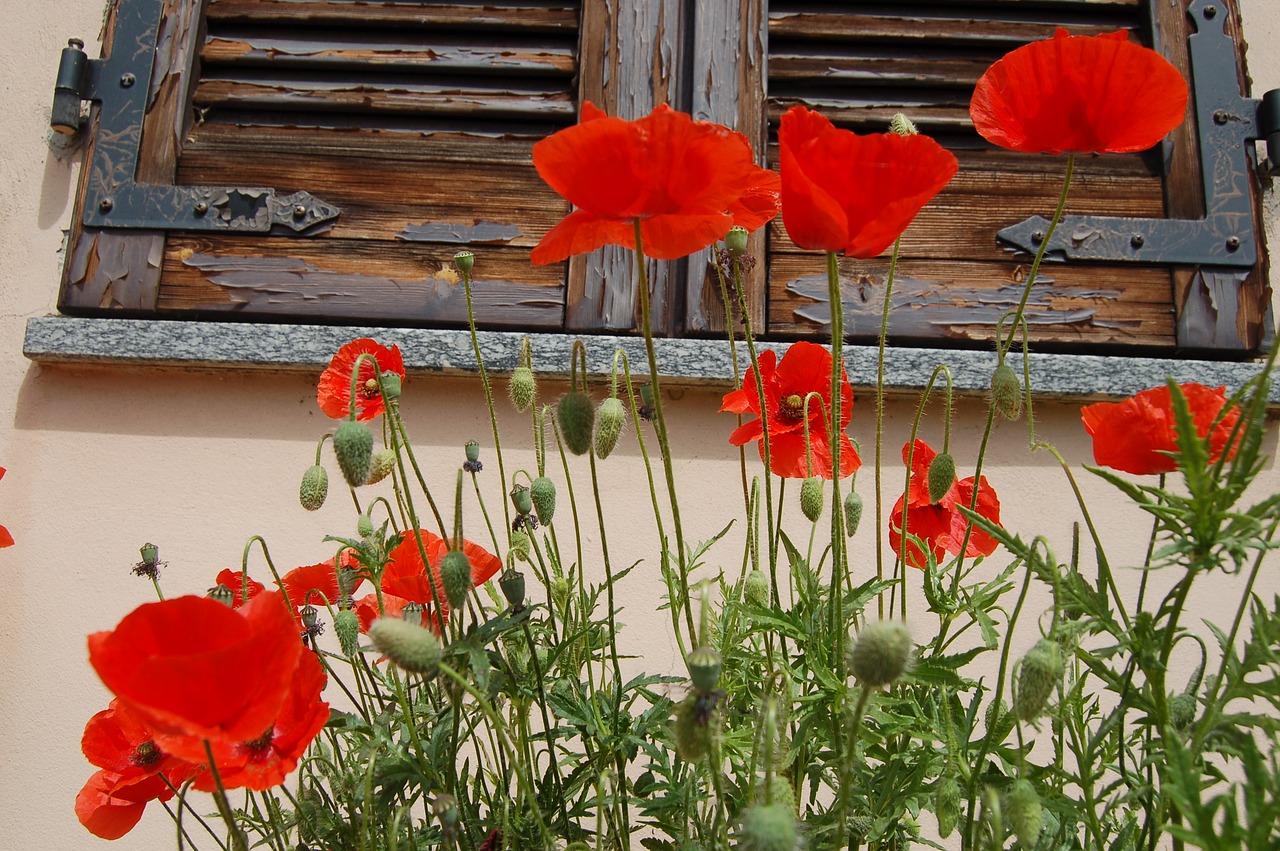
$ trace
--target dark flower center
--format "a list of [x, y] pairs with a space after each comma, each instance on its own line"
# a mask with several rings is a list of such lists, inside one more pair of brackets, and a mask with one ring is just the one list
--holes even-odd
[[255, 753], [261, 753], [267, 750], [271, 747], [274, 736], [274, 728], [268, 728], [261, 737], [243, 743], [243, 747]]
[[150, 739], [137, 745], [134, 751], [129, 758], [129, 762], [133, 765], [139, 767], [146, 767], [154, 764], [163, 758], [163, 753]]
[[792, 421], [798, 421], [804, 419], [804, 397], [798, 394], [792, 394], [781, 398], [779, 415], [784, 419]]

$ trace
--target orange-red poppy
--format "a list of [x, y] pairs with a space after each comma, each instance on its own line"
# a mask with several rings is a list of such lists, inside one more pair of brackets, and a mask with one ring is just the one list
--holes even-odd
[[227, 587], [233, 592], [232, 608], [237, 609], [244, 605], [246, 601], [252, 599], [265, 590], [265, 585], [247, 576], [245, 572], [227, 568], [219, 572], [215, 578], [215, 584]]
[[162, 776], [155, 774], [121, 774], [103, 769], [92, 775], [77, 795], [75, 803], [75, 812], [82, 825], [96, 836], [109, 840], [117, 839], [128, 833], [141, 819], [147, 803], [152, 800], [168, 800], [174, 793]]
[[[928, 471], [937, 453], [921, 439], [903, 446], [904, 464], [910, 458], [911, 474], [907, 493], [898, 499], [890, 514], [889, 527], [890, 546], [896, 554], [902, 555], [902, 520], [905, 502], [907, 533], [925, 542], [935, 561], [941, 560], [945, 553], [959, 554], [970, 522], [959, 512], [958, 507], [969, 508], [973, 503], [975, 484], [973, 476], [955, 481], [941, 499], [934, 503], [930, 498], [928, 484]], [[997, 495], [985, 478], [981, 477], [977, 485], [978, 498], [976, 513], [998, 525], [1000, 521], [1000, 505]], [[969, 557], [990, 555], [997, 548], [997, 540], [973, 526], [965, 553]], [[905, 560], [908, 565], [922, 569], [927, 565], [927, 556], [915, 542], [909, 540]]]
[[155, 740], [164, 751], [192, 760], [200, 757], [184, 756], [183, 738], [245, 741], [260, 737], [278, 715], [303, 650], [294, 619], [279, 593], [262, 592], [236, 611], [206, 597], [186, 596], [143, 605], [126, 616], [114, 630], [89, 636], [89, 660], [105, 685], [133, 712], [155, 731]]
[[[811, 475], [832, 479], [832, 456], [826, 421], [831, 414], [832, 354], [824, 347], [801, 340], [790, 346], [779, 363], [773, 350], [764, 351], [759, 359], [761, 381], [763, 385], [770, 441], [770, 469], [774, 474], [789, 478], [805, 478]], [[736, 429], [730, 436], [730, 442], [737, 447], [758, 440], [762, 459], [764, 454], [760, 398], [756, 388], [755, 372], [753, 368], [747, 372], [741, 389], [725, 394], [720, 410], [741, 414], [750, 413], [757, 417]], [[844, 430], [851, 420], [853, 395], [847, 376], [842, 374], [840, 417], [841, 462], [840, 478], [851, 475], [861, 466], [861, 460]], [[808, 403], [808, 443], [805, 439], [805, 399], [816, 394]]]
[[977, 132], [995, 145], [1020, 152], [1057, 154], [1067, 152], [1118, 153], [1141, 151], [1153, 146], [1184, 120], [1188, 98], [1188, 87], [1180, 72], [1157, 52], [1128, 41], [1126, 31], [1090, 36], [1071, 36], [1060, 27], [1054, 37], [1019, 47], [992, 65], [978, 81], [969, 109]]
[[782, 117], [779, 133], [783, 225], [794, 243], [803, 249], [845, 253], [850, 257], [867, 258], [878, 256], [905, 230], [923, 206], [949, 182], [959, 168], [955, 157], [928, 136], [890, 133], [862, 136], [836, 127], [822, 115], [797, 104]]
[[405, 373], [402, 355], [397, 346], [386, 347], [369, 338], [359, 338], [341, 347], [322, 374], [318, 383], [317, 401], [320, 409], [332, 419], [346, 419], [350, 413], [352, 373], [359, 355], [372, 354], [377, 364], [377, 369], [366, 359], [360, 361], [359, 376], [357, 383], [356, 418], [360, 421], [372, 420], [384, 412], [384, 404], [376, 377], [377, 371], [396, 374], [403, 380]]
[[[1137, 475], [1174, 472], [1177, 468], [1178, 444], [1170, 389], [1166, 385], [1140, 392], [1120, 402], [1099, 402], [1082, 408], [1082, 417], [1086, 431], [1092, 437], [1095, 463]], [[1239, 408], [1233, 408], [1222, 413], [1227, 400], [1224, 387], [1212, 388], [1196, 383], [1178, 385], [1191, 412], [1199, 437], [1208, 441], [1208, 451], [1212, 461], [1217, 461], [1223, 453], [1240, 416]], [[1231, 446], [1229, 457], [1234, 455], [1235, 447]]]
[[542, 179], [576, 208], [544, 236], [530, 256], [534, 264], [552, 263], [608, 245], [635, 248], [634, 221], [639, 220], [645, 255], [659, 259], [682, 258], [723, 238], [735, 222], [752, 230], [776, 216], [776, 193], [770, 196], [773, 178], [755, 164], [747, 138], [718, 124], [698, 121], [663, 104], [644, 117], [633, 121], [610, 117], [588, 101], [582, 107], [580, 123], [560, 131], [534, 145], [533, 161]]
[[[441, 564], [449, 548], [448, 542], [428, 530], [422, 529], [421, 534], [430, 569], [424, 564], [412, 532], [406, 532], [390, 553], [382, 577], [381, 587], [384, 593], [427, 607], [428, 611], [439, 601], [442, 619], [448, 619], [449, 610], [440, 569]], [[472, 585], [477, 587], [490, 579], [502, 569], [502, 561], [478, 544], [464, 539], [463, 550], [470, 564]], [[429, 624], [438, 629], [438, 621], [424, 612], [423, 625]], [[430, 587], [435, 584], [435, 598]]]
[[296, 610], [309, 604], [322, 609], [326, 603], [337, 606], [338, 602], [339, 588], [335, 559], [331, 559], [317, 564], [299, 567], [289, 571], [280, 578], [290, 603]]

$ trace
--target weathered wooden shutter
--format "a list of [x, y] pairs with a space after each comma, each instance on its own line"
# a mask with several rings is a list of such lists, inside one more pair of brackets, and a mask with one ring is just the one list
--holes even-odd
[[[967, 112], [973, 84], [990, 63], [1021, 43], [1051, 36], [1060, 25], [1079, 35], [1126, 29], [1136, 41], [1158, 47], [1191, 79], [1186, 37], [1195, 30], [1184, 0], [1174, 3], [1145, 0], [967, 0], [963, 2], [815, 3], [799, 0], [762, 0], [767, 10], [767, 36], [747, 45], [743, 66], [765, 65], [767, 77], [766, 117], [771, 141], [783, 112], [800, 102], [859, 132], [882, 132], [898, 110], [957, 154], [962, 168], [952, 184], [921, 214], [904, 236], [889, 324], [894, 342], [934, 345], [980, 345], [991, 337], [996, 318], [1015, 305], [1032, 258], [997, 241], [996, 232], [1034, 215], [1052, 214], [1066, 163], [1063, 157], [1031, 156], [995, 150], [974, 133]], [[1177, 265], [1098, 261], [1044, 264], [1027, 314], [1033, 340], [1042, 348], [1102, 351], [1213, 351], [1220, 355], [1255, 351], [1263, 341], [1268, 298], [1262, 253], [1254, 266]], [[1161, 150], [1131, 155], [1080, 158], [1066, 213], [1195, 219], [1205, 215], [1194, 101], [1185, 124]], [[752, 298], [767, 305], [767, 331], [772, 337], [822, 336], [830, 323], [822, 259], [793, 246], [779, 220], [768, 231], [768, 285], [759, 282]], [[887, 255], [871, 261], [841, 260], [847, 333], [855, 341], [871, 341], [878, 332], [889, 260]], [[719, 111], [717, 121], [747, 120], [737, 126], [750, 132], [751, 111], [739, 105]], [[1224, 3], [1220, 12], [1243, 55], [1236, 4]], [[718, 300], [709, 278], [691, 294], [691, 303]], [[1233, 190], [1251, 192], [1256, 214], [1258, 185], [1251, 171]], [[1216, 70], [1244, 80], [1243, 61], [1236, 67]]]
[[[533, 267], [527, 250], [568, 208], [537, 176], [529, 159], [533, 141], [575, 121], [579, 10], [574, 2], [531, 0], [441, 3], [375, 2], [358, 4], [320, 0], [208, 0], [166, 0], [138, 167], [138, 181], [154, 184], [272, 187], [283, 194], [302, 189], [342, 209], [338, 219], [303, 236], [233, 232], [149, 231], [76, 227], [59, 306], [66, 312], [323, 322], [460, 325], [467, 319], [463, 290], [438, 275], [461, 247], [478, 253], [475, 288], [477, 319], [488, 327], [560, 329], [564, 316], [565, 266]], [[118, 0], [112, 15], [125, 6], [158, 0]], [[123, 50], [118, 39], [103, 52]]]

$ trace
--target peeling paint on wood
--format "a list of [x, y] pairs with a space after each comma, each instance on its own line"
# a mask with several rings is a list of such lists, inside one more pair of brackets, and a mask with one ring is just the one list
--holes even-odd
[[1242, 351], [1250, 348], [1242, 337], [1237, 326], [1241, 289], [1252, 271], [1214, 267], [1200, 267], [1191, 275], [1189, 291], [1184, 300], [1178, 316], [1177, 330], [1179, 345], [1185, 348], [1206, 348]]
[[396, 235], [401, 239], [413, 241], [440, 242], [462, 244], [502, 244], [510, 242], [524, 236], [519, 226], [490, 222], [480, 222], [475, 225], [467, 225], [458, 223], [426, 222], [419, 225], [408, 225]]

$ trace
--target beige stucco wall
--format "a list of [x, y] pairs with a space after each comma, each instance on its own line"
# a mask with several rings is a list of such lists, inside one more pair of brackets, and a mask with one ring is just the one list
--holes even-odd
[[[354, 518], [341, 497], [311, 516], [296, 505], [296, 483], [328, 421], [314, 408], [314, 376], [38, 368], [20, 355], [24, 321], [53, 312], [63, 232], [68, 222], [77, 162], [58, 161], [46, 145], [47, 114], [57, 53], [69, 35], [84, 35], [94, 56], [103, 0], [8, 1], [0, 58], [5, 108], [0, 114], [0, 327], [0, 463], [10, 471], [0, 485], [0, 519], [18, 543], [0, 554], [4, 609], [0, 624], [0, 849], [69, 849], [101, 845], [75, 822], [71, 801], [91, 770], [78, 751], [82, 724], [108, 700], [85, 661], [84, 634], [112, 626], [151, 591], [127, 571], [143, 541], [156, 541], [169, 565], [163, 579], [170, 594], [203, 591], [219, 569], [237, 564], [247, 535], [263, 534], [282, 567], [315, 562], [330, 554], [322, 535], [351, 531]], [[682, 664], [653, 611], [659, 592], [652, 559], [656, 546], [633, 443], [602, 468], [614, 522], [610, 542], [619, 564], [648, 559], [624, 584], [625, 623], [655, 622], [660, 628], [626, 630], [623, 637], [651, 670], [681, 672]], [[736, 457], [725, 443], [731, 420], [715, 413], [719, 392], [691, 389], [672, 401], [672, 420], [687, 522], [692, 539], [711, 534], [739, 512]], [[1062, 474], [1045, 454], [1029, 454], [1021, 425], [1003, 425], [993, 446], [988, 474], [1003, 500], [1005, 524], [1027, 535], [1045, 532], [1065, 556], [1076, 507], [1048, 496], [1064, 494]], [[479, 391], [470, 381], [411, 376], [404, 401], [411, 430], [447, 488], [464, 440], [489, 433]], [[1118, 504], [1104, 484], [1084, 478], [1083, 485], [1118, 565], [1138, 560], [1149, 526], [1140, 516]], [[1280, 68], [1267, 60], [1280, 49], [1280, 5], [1273, 0], [1243, 0], [1257, 91], [1280, 86]], [[1090, 457], [1073, 405], [1047, 404], [1039, 409], [1041, 433], [1077, 464]], [[118, 848], [163, 848], [173, 840], [169, 820], [157, 808]], [[959, 408], [956, 454], [963, 466], [972, 457], [981, 420], [974, 404]], [[900, 401], [889, 408], [886, 445], [890, 457], [901, 447], [912, 410]], [[1202, 599], [1195, 614], [1226, 621], [1230, 614], [1210, 607], [1234, 601], [1216, 579], [1214, 593]], [[503, 408], [518, 460], [528, 464], [524, 424]], [[862, 533], [854, 557], [855, 570], [870, 571], [872, 535]], [[868, 445], [871, 405], [864, 397], [853, 430]], [[738, 550], [723, 546], [711, 563], [736, 572]], [[1280, 487], [1280, 470], [1267, 469], [1259, 486], [1270, 493]], [[926, 617], [912, 618], [919, 637], [932, 627]], [[928, 427], [935, 442], [941, 429], [935, 418]], [[483, 474], [497, 494], [496, 471]], [[1122, 571], [1128, 585], [1136, 584], [1136, 571]], [[870, 497], [869, 474], [858, 485]], [[1280, 588], [1273, 571], [1268, 587]]]

